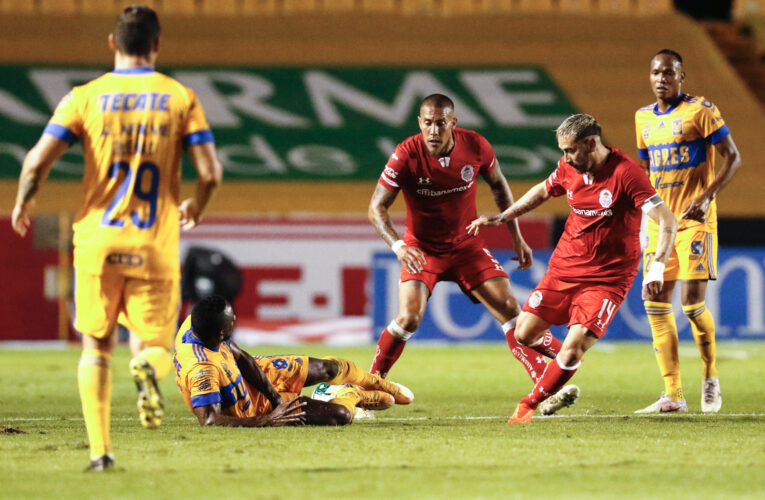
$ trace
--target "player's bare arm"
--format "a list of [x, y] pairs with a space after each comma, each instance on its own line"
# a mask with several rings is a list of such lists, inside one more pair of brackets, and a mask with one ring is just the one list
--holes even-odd
[[478, 234], [479, 227], [484, 225], [489, 226], [495, 226], [509, 222], [541, 205], [551, 197], [545, 186], [545, 180], [529, 189], [521, 198], [500, 214], [493, 216], [482, 216], [471, 222], [467, 229], [469, 234]]
[[647, 214], [651, 219], [659, 223], [659, 234], [656, 252], [653, 260], [643, 281], [643, 285], [642, 296], [643, 300], [649, 300], [663, 289], [663, 272], [672, 250], [674, 246], [678, 223], [674, 215], [667, 205], [661, 202], [649, 210]]
[[402, 243], [390, 220], [389, 210], [396, 198], [398, 193], [394, 191], [391, 191], [378, 184], [374, 192], [369, 206], [368, 215], [370, 222], [383, 240], [390, 246], [401, 263], [406, 265], [409, 272], [416, 273], [421, 271], [425, 262], [425, 254], [419, 249]]
[[[489, 174], [484, 177], [492, 192], [495, 203], [502, 212], [511, 206], [514, 201], [511, 189], [500, 169], [497, 165]], [[531, 248], [527, 245], [521, 233], [517, 220], [513, 219], [506, 224], [513, 240], [513, 245], [519, 262], [518, 269], [528, 269], [532, 264], [533, 260]]]
[[681, 218], [703, 222], [710, 203], [724, 187], [728, 185], [741, 164], [741, 157], [736, 145], [731, 135], [729, 135], [715, 145], [715, 149], [723, 159], [723, 163], [717, 174], [715, 179], [700, 196], [691, 201], [681, 214]]
[[181, 228], [185, 230], [190, 230], [197, 226], [206, 207], [212, 198], [214, 193], [221, 183], [223, 170], [216, 153], [214, 143], [208, 142], [189, 146], [187, 152], [196, 169], [198, 177], [195, 196], [182, 201], [179, 207]]
[[220, 403], [193, 408], [193, 411], [201, 426], [208, 426], [212, 425], [234, 427], [277, 427], [287, 425], [305, 425], [305, 413], [303, 409], [307, 403], [298, 400], [299, 396], [275, 407], [270, 413], [252, 417], [235, 417], [224, 414]]
[[230, 347], [243, 378], [247, 382], [249, 386], [265, 395], [270, 402], [273, 408], [275, 408], [282, 403], [282, 397], [275, 389], [261, 368], [250, 354], [238, 347], [235, 342], [231, 341]]
[[33, 148], [29, 151], [24, 160], [19, 180], [16, 202], [12, 214], [12, 225], [15, 232], [21, 236], [25, 236], [31, 223], [29, 214], [34, 205], [34, 197], [46, 179], [53, 165], [69, 148], [69, 143], [48, 134], [43, 134]]

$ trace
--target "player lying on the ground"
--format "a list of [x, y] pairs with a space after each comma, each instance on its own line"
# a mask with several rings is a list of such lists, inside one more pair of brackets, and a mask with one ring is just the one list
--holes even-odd
[[[239, 348], [231, 339], [236, 317], [231, 306], [222, 297], [214, 295], [197, 303], [176, 336], [174, 361], [176, 369], [176, 381], [183, 397], [201, 425], [243, 426], [250, 427], [293, 425], [344, 425], [352, 422], [356, 407], [380, 410], [389, 408], [394, 404], [409, 404], [415, 399], [410, 390], [401, 385], [371, 374], [349, 361], [334, 357], [319, 359], [306, 356], [288, 355], [254, 357]], [[315, 400], [299, 395], [303, 387], [321, 383], [350, 385], [340, 391], [328, 402]]]

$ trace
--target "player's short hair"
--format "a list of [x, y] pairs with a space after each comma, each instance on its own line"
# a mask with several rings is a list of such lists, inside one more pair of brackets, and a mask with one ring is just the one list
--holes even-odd
[[191, 323], [194, 334], [203, 341], [217, 340], [221, 331], [224, 327], [224, 318], [223, 313], [226, 307], [227, 303], [225, 299], [218, 295], [211, 295], [201, 300], [193, 307], [191, 315]]
[[150, 54], [156, 44], [160, 34], [160, 25], [156, 12], [147, 6], [141, 5], [131, 5], [123, 10], [117, 21], [114, 32], [115, 42], [119, 51], [125, 54], [143, 56]]
[[441, 94], [436, 93], [426, 96], [421, 103], [420, 108], [421, 108], [427, 105], [437, 108], [441, 109], [450, 108], [454, 112], [454, 104], [452, 100], [448, 96]]
[[671, 49], [662, 49], [653, 56], [655, 57], [661, 55], [668, 55], [674, 58], [682, 65], [683, 63], [683, 59], [681, 55], [677, 52]]
[[577, 142], [587, 137], [595, 135], [601, 138], [602, 134], [601, 127], [594, 117], [588, 114], [581, 113], [570, 116], [563, 121], [556, 130], [556, 134], [561, 137], [566, 137], [570, 135], [574, 135]]

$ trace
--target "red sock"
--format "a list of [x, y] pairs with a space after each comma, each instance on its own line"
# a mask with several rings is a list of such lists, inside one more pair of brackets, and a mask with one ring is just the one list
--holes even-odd
[[388, 372], [400, 356], [406, 344], [406, 340], [401, 339], [392, 335], [386, 328], [382, 333], [378, 341], [370, 372], [379, 375], [384, 378], [386, 377]]
[[526, 370], [534, 383], [538, 382], [545, 370], [546, 366], [545, 360], [541, 355], [531, 348], [522, 345], [517, 342], [514, 336], [514, 329], [510, 329], [505, 334], [507, 343], [513, 355], [522, 365]]
[[562, 369], [556, 358], [547, 363], [547, 367], [542, 376], [533, 389], [527, 396], [521, 399], [520, 403], [528, 406], [534, 409], [544, 400], [558, 392], [574, 374], [581, 362], [577, 363], [573, 369]]
[[539, 353], [550, 358], [555, 358], [560, 351], [562, 344], [548, 329], [538, 343], [528, 347]]

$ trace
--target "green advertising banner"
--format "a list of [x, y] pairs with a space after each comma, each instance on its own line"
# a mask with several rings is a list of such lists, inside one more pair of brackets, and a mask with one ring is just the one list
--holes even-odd
[[[158, 68], [198, 92], [216, 139], [219, 155], [229, 179], [305, 180], [367, 180], [376, 178], [397, 143], [419, 132], [417, 124], [418, 104], [428, 93], [444, 93], [454, 100], [460, 127], [476, 130], [489, 140], [507, 178], [540, 179], [553, 169], [560, 155], [553, 131], [575, 109], [541, 66], [515, 66], [483, 68], [387, 68], [373, 67], [337, 68], [236, 68]], [[109, 69], [29, 66], [0, 66], [0, 178], [17, 178], [25, 152], [35, 143], [55, 106], [71, 87], [95, 78]], [[53, 169], [52, 179], [78, 179], [82, 172], [82, 150], [76, 143]], [[194, 178], [193, 167], [184, 164], [184, 178]]]

